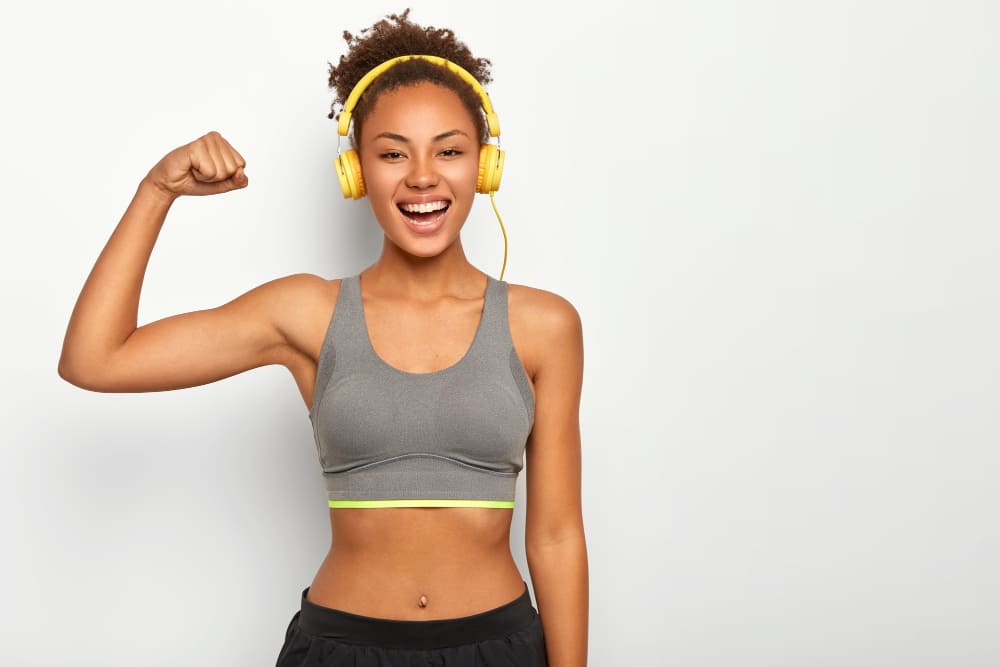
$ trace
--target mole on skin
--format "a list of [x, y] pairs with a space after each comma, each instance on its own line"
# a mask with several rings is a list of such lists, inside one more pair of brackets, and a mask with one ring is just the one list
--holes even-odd
[[425, 595], [421, 595], [418, 602], [418, 606], [422, 608], [426, 607], [428, 603], [428, 599]]

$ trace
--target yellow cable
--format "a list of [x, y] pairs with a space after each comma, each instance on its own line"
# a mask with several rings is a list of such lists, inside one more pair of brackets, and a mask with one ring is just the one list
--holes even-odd
[[503, 280], [504, 273], [507, 261], [508, 251], [508, 239], [502, 219], [495, 203], [494, 192], [490, 192], [491, 203], [500, 225], [504, 241], [504, 249], [503, 264], [500, 273], [499, 279]]

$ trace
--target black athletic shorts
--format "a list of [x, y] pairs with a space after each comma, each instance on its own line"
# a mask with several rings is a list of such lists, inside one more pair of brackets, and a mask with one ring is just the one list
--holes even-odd
[[275, 667], [543, 667], [547, 665], [542, 627], [536, 610], [532, 605], [526, 585], [524, 593], [514, 601], [475, 615], [441, 620], [407, 621], [367, 617], [317, 605], [306, 599], [308, 588], [303, 591], [300, 610], [294, 614], [287, 629], [285, 641]]

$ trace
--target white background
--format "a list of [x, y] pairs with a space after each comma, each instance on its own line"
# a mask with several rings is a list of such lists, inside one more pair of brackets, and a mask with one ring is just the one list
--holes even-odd
[[[556, 291], [575, 304], [584, 322], [587, 362], [582, 410], [585, 515], [591, 568], [591, 665], [720, 665], [995, 665], [1000, 663], [1000, 411], [998, 178], [1000, 174], [1000, 10], [992, 2], [714, 2], [681, 3], [412, 2], [416, 22], [449, 27], [494, 64], [493, 96], [508, 157], [498, 201], [511, 238], [507, 280]], [[337, 149], [326, 67], [344, 52], [343, 29], [357, 31], [399, 7], [379, 2], [19, 2], [5, 3], [0, 23], [3, 353], [0, 467], [0, 662], [4, 665], [273, 665], [286, 626], [329, 543], [327, 512], [306, 410], [287, 371], [273, 366], [194, 390], [140, 395], [101, 395], [76, 389], [55, 374], [62, 337], [79, 288], [143, 175], [166, 152], [215, 128], [247, 158], [250, 188], [219, 197], [181, 199], [172, 210], [150, 264], [140, 311], [141, 321], [222, 303], [268, 279], [302, 271], [333, 277], [354, 273], [375, 260], [381, 243], [366, 203], [343, 201], [330, 163]], [[464, 232], [469, 259], [496, 276], [503, 251], [499, 229], [484, 197]], [[523, 477], [512, 543], [523, 574]]]

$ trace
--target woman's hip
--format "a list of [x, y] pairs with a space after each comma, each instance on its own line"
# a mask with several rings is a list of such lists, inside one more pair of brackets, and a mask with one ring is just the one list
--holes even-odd
[[477, 614], [453, 618], [429, 620], [399, 620], [365, 616], [318, 605], [307, 599], [308, 588], [302, 594], [300, 608], [294, 615], [286, 631], [285, 641], [277, 661], [277, 667], [337, 667], [341, 665], [383, 667], [408, 666], [412, 664], [448, 664], [490, 667], [494, 665], [512, 665], [538, 667], [546, 665], [544, 641], [540, 620], [525, 583], [522, 595], [510, 602]]

